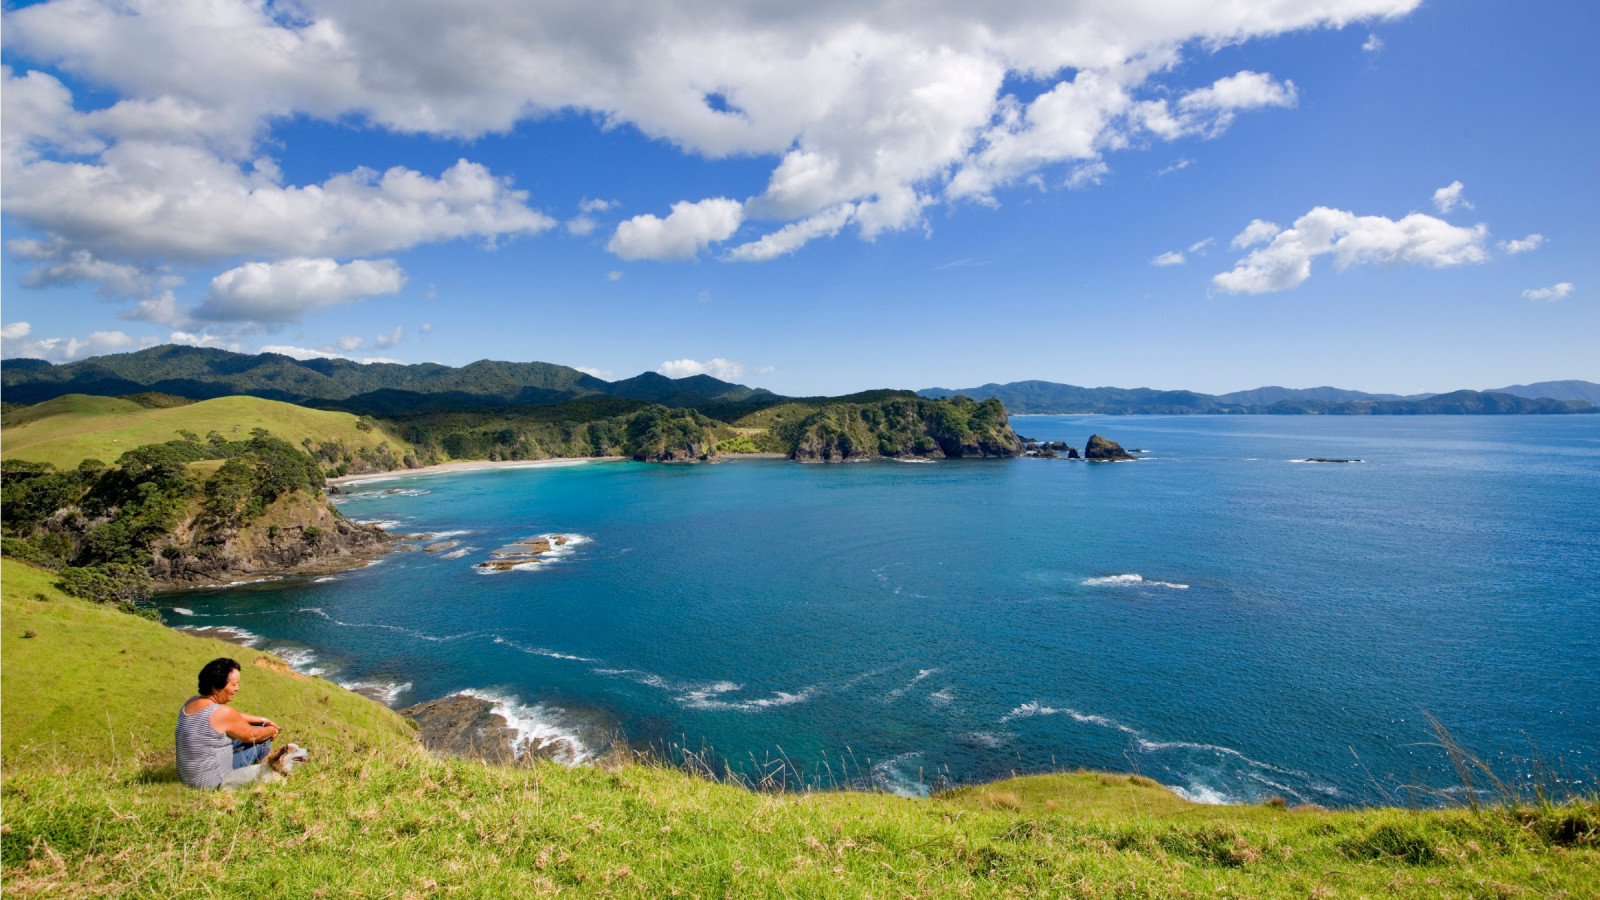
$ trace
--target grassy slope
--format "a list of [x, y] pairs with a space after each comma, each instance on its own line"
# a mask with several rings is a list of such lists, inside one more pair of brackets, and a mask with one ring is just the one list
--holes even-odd
[[111, 464], [123, 452], [141, 445], [179, 439], [178, 429], [187, 429], [202, 438], [214, 429], [231, 440], [247, 439], [252, 429], [260, 427], [298, 447], [305, 436], [318, 441], [332, 439], [341, 441], [352, 450], [388, 443], [397, 456], [404, 450], [404, 442], [378, 428], [366, 433], [355, 427], [359, 418], [351, 414], [316, 410], [281, 402], [245, 396], [225, 397], [172, 408], [148, 409], [131, 402], [112, 398], [69, 395], [28, 408], [8, 417], [0, 438], [6, 458], [48, 462], [60, 468], [73, 468], [84, 458], [96, 458]]
[[[569, 770], [545, 763], [509, 770], [428, 758], [409, 741], [409, 725], [387, 710], [325, 682], [257, 668], [254, 652], [187, 636], [58, 594], [44, 572], [7, 560], [3, 573], [4, 830], [0, 838], [7, 896], [170, 896], [187, 892], [243, 897], [354, 896], [775, 896], [1413, 896], [1594, 896], [1600, 889], [1600, 850], [1592, 840], [1598, 808], [1580, 808], [1561, 840], [1548, 839], [1559, 810], [1524, 826], [1502, 812], [1294, 811], [1265, 807], [1198, 807], [1142, 779], [1086, 773], [1024, 777], [922, 801], [865, 793], [757, 794], [657, 766]], [[201, 662], [224, 653], [247, 663], [240, 707], [285, 722], [286, 737], [311, 747], [314, 760], [288, 784], [237, 794], [199, 793], [171, 783], [171, 722]]]

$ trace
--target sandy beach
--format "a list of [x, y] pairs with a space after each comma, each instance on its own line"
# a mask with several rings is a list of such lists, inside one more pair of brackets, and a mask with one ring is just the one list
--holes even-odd
[[455, 473], [490, 469], [531, 468], [576, 465], [574, 464], [623, 461], [625, 457], [582, 457], [578, 458], [555, 458], [536, 460], [512, 460], [504, 461], [470, 460], [452, 462], [409, 469], [401, 469], [385, 472], [343, 476], [327, 479], [326, 483], [332, 485], [347, 485], [382, 481], [419, 476]]

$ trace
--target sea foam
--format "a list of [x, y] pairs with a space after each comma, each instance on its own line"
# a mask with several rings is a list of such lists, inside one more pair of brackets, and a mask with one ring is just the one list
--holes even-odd
[[1154, 580], [1148, 580], [1139, 574], [1131, 573], [1089, 578], [1079, 582], [1084, 586], [1096, 587], [1103, 586], [1122, 586], [1143, 585], [1180, 590], [1188, 590], [1190, 585], [1184, 584]]
[[593, 757], [593, 752], [584, 742], [577, 731], [562, 721], [564, 710], [539, 704], [530, 706], [522, 703], [515, 697], [481, 689], [467, 689], [456, 692], [461, 695], [489, 702], [493, 713], [502, 717], [514, 732], [511, 744], [514, 755], [519, 759], [530, 750], [548, 753], [553, 760], [566, 766], [577, 766]]

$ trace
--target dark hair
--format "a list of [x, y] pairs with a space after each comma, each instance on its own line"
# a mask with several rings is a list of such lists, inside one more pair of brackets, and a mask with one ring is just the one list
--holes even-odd
[[198, 692], [200, 696], [206, 696], [226, 686], [230, 673], [241, 669], [240, 664], [231, 658], [219, 658], [213, 660], [205, 665], [200, 672], [198, 678]]

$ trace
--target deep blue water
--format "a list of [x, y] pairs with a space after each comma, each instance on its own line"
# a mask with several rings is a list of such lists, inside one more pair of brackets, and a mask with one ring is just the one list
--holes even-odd
[[[1139, 771], [1202, 800], [1254, 801], [1276, 793], [1298, 803], [1428, 802], [1415, 788], [1450, 790], [1458, 781], [1425, 715], [1507, 775], [1525, 776], [1537, 760], [1592, 788], [1600, 749], [1600, 417], [1024, 417], [1013, 420], [1020, 434], [1081, 445], [1096, 431], [1152, 457], [1123, 465], [1025, 459], [819, 465], [760, 459], [690, 467], [615, 462], [405, 478], [352, 487], [341, 508], [353, 519], [393, 521], [396, 532], [463, 532], [449, 551], [391, 553], [377, 565], [340, 575], [165, 596], [164, 610], [175, 625], [235, 627], [340, 683], [391, 687], [396, 707], [471, 688], [492, 697], [532, 734], [560, 737], [579, 756], [615, 728], [635, 743], [690, 747], [755, 778], [766, 761], [786, 756], [814, 784], [870, 784], [902, 792], [1059, 767]], [[510, 541], [550, 532], [583, 536], [567, 556], [533, 570], [481, 575], [473, 566]], [[1361, 464], [1296, 463], [1305, 457], [1360, 457]]]

